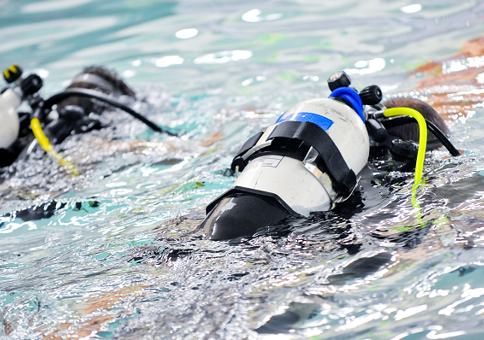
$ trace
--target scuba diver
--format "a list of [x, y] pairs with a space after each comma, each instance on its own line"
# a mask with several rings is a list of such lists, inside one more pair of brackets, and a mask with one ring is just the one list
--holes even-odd
[[[98, 116], [110, 106], [121, 109], [147, 125], [153, 130], [173, 135], [169, 132], [162, 129], [120, 101], [121, 95], [134, 99], [136, 93], [126, 85], [114, 72], [102, 67], [96, 66], [87, 67], [73, 79], [72, 83], [63, 91], [52, 96], [45, 100], [38, 93], [43, 84], [42, 80], [37, 74], [31, 74], [24, 78], [22, 69], [17, 65], [12, 65], [2, 73], [9, 86], [2, 91], [0, 97], [0, 160], [0, 168], [11, 165], [35, 137], [44, 150], [58, 160], [60, 164], [72, 169], [72, 165], [57, 154], [51, 144], [58, 144], [65, 140], [69, 135], [78, 134], [100, 129], [107, 126], [100, 121]], [[17, 112], [17, 109], [24, 100], [32, 107], [32, 112]]]
[[415, 168], [415, 184], [420, 183], [427, 144], [427, 128], [429, 132], [429, 150], [444, 145], [454, 157], [460, 154], [445, 136], [450, 131], [437, 112], [427, 104], [419, 100], [410, 98], [396, 98], [381, 104], [382, 92], [378, 86], [370, 85], [359, 92], [351, 86], [351, 78], [344, 72], [337, 72], [327, 80], [331, 92], [329, 98], [319, 98], [307, 100], [296, 105], [281, 115], [275, 124], [248, 139], [233, 159], [230, 170], [238, 176], [232, 187], [209, 204], [206, 209], [207, 214], [200, 226], [211, 240], [227, 240], [253, 236], [258, 230], [279, 222], [290, 216], [308, 216], [311, 212], [328, 211], [351, 196], [359, 182], [358, 175], [369, 161], [388, 159], [398, 161], [397, 169]]

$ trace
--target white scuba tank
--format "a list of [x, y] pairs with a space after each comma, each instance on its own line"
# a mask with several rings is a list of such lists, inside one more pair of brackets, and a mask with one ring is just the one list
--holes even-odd
[[231, 170], [239, 176], [231, 188], [207, 205], [207, 215], [200, 225], [212, 240], [225, 240], [255, 236], [258, 232], [267, 233], [284, 229], [287, 225], [284, 219], [290, 216], [308, 216], [311, 212], [331, 210], [336, 203], [346, 200], [358, 185], [358, 175], [367, 163], [370, 151], [370, 139], [365, 125], [366, 113], [364, 105], [376, 105], [382, 100], [381, 89], [375, 85], [368, 86], [360, 92], [350, 87], [351, 81], [348, 75], [342, 71], [334, 74], [328, 79], [328, 85], [331, 91], [330, 99], [320, 98], [308, 100], [297, 104], [282, 115], [273, 125], [249, 138], [242, 146], [231, 162]]
[[[329, 176], [316, 167], [307, 156], [303, 162], [287, 156], [275, 155], [264, 155], [251, 160], [234, 183], [233, 188], [240, 187], [276, 194], [292, 209], [298, 214], [307, 216], [310, 212], [330, 210], [334, 203], [346, 199], [334, 192]], [[347, 105], [333, 99], [318, 98], [305, 101], [296, 105], [283, 114], [275, 124], [267, 129], [261, 137], [255, 147], [264, 143], [276, 126], [282, 122], [289, 121], [308, 121], [316, 124], [323, 129], [332, 140], [341, 154], [349, 169], [358, 174], [366, 164], [369, 156], [369, 137], [363, 120], [354, 110]]]
[[21, 96], [12, 89], [7, 89], [4, 93], [0, 95], [0, 148], [7, 148], [12, 145], [17, 138], [19, 133], [20, 124], [18, 115], [16, 110], [20, 106], [21, 102]]

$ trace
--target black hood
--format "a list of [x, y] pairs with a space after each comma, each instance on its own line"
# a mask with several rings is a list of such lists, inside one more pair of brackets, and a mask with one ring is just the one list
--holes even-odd
[[276, 223], [291, 215], [276, 199], [266, 196], [249, 193], [240, 193], [233, 196], [225, 197], [218, 201], [201, 224], [205, 232], [211, 240], [227, 240], [242, 237], [251, 237], [259, 230], [271, 224]]

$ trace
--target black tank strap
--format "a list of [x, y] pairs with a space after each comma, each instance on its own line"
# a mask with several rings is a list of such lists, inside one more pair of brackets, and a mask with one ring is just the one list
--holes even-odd
[[251, 137], [246, 141], [232, 161], [231, 169], [234, 173], [237, 165], [239, 167], [239, 171], [242, 171], [245, 166], [245, 162], [242, 157], [246, 152], [256, 145], [258, 141], [261, 137], [263, 134], [263, 132], [259, 132]]
[[315, 124], [310, 122], [287, 121], [278, 124], [271, 134], [268, 139], [277, 138], [283, 138], [296, 139], [306, 143], [313, 147], [318, 153], [322, 160], [330, 178], [332, 179], [333, 185], [336, 184], [337, 188], [335, 188], [340, 194], [349, 195], [357, 184], [355, 172], [349, 168], [339, 150], [329, 135], [325, 131]]

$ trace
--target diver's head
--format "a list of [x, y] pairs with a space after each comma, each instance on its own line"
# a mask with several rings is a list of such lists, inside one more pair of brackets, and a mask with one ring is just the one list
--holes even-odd
[[[406, 107], [416, 110], [421, 113], [424, 118], [437, 126], [444, 134], [448, 135], [450, 131], [447, 125], [434, 108], [428, 104], [416, 98], [402, 97], [400, 98], [394, 98], [386, 101], [382, 104], [387, 108]], [[405, 141], [419, 142], [419, 126], [415, 123], [410, 123], [388, 128], [388, 133], [393, 136]], [[439, 140], [430, 130], [428, 133], [428, 140], [427, 149], [434, 149], [442, 146], [442, 144]]]
[[[78, 96], [71, 96], [64, 99], [57, 104], [57, 108], [58, 118], [53, 120], [46, 126], [45, 130], [51, 137], [54, 144], [62, 143], [69, 135], [84, 133], [106, 127], [99, 119], [89, 117], [90, 113], [95, 113], [99, 115], [109, 106], [101, 101], [94, 101], [90, 98]], [[135, 98], [135, 92], [128, 87], [116, 74], [115, 72], [100, 66], [92, 66], [86, 68], [78, 75], [73, 80], [66, 90], [85, 89], [94, 90], [102, 94], [106, 94], [116, 98], [124, 95]]]
[[[123, 95], [135, 98], [135, 92], [121, 79], [117, 76], [116, 72], [113, 71], [101, 66], [91, 66], [85, 68], [82, 72], [75, 77], [70, 85], [65, 89], [92, 89], [115, 97], [119, 97]], [[59, 110], [67, 106], [76, 106], [81, 107], [87, 114], [94, 112], [98, 114], [102, 113], [106, 107], [104, 104], [96, 103], [88, 98], [74, 97], [70, 97], [57, 104], [58, 111]]]

